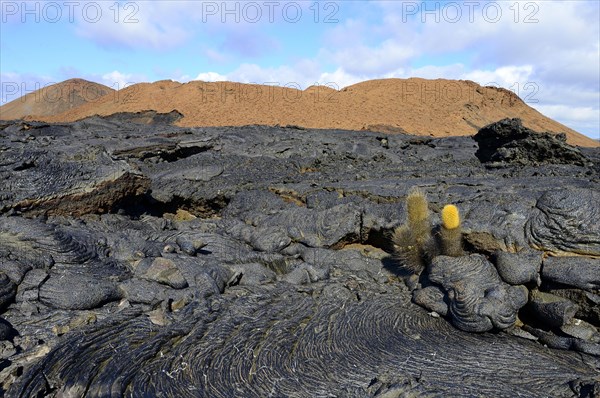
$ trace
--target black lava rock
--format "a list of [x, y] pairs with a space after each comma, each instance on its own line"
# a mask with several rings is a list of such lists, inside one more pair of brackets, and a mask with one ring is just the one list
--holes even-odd
[[583, 166], [589, 163], [585, 156], [576, 148], [566, 143], [566, 138], [564, 134], [539, 133], [523, 126], [520, 118], [504, 119], [484, 127], [472, 138], [480, 145], [476, 155], [482, 163], [497, 162], [503, 162], [521, 164], [570, 164]]
[[[527, 298], [525, 286], [510, 286], [501, 277], [532, 287], [538, 263], [527, 264], [522, 275], [518, 258], [498, 272], [489, 258], [496, 251], [542, 255], [548, 251], [597, 257], [600, 250], [598, 226], [600, 169], [569, 158], [569, 148], [509, 123], [488, 143], [490, 157], [503, 151], [502, 168], [487, 167], [474, 155], [477, 149], [471, 137], [428, 138], [360, 131], [298, 129], [263, 126], [182, 128], [170, 124], [181, 115], [145, 113], [90, 118], [60, 125], [30, 122], [25, 132], [20, 121], [0, 125], [0, 269], [3, 306], [0, 316], [12, 324], [14, 342], [1, 341], [0, 350], [9, 357], [0, 367], [0, 396], [223, 396], [444, 396], [573, 396], [583, 381], [597, 379], [598, 359], [567, 350], [595, 353], [594, 339], [558, 336], [562, 332], [584, 337], [597, 324], [599, 299], [595, 289], [583, 290], [577, 284], [554, 286], [580, 309], [571, 322], [538, 335], [558, 350], [490, 329], [515, 328], [516, 313]], [[427, 194], [434, 225], [439, 211], [447, 202], [457, 204], [464, 219], [465, 257], [435, 258], [430, 280], [414, 280], [414, 299], [390, 256], [390, 233], [406, 221], [405, 197], [417, 185]], [[600, 161], [600, 150], [589, 147], [586, 157]], [[583, 331], [577, 318], [592, 326]]]

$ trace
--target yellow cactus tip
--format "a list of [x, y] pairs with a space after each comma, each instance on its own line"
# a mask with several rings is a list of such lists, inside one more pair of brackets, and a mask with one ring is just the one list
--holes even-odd
[[442, 216], [442, 224], [444, 228], [449, 229], [457, 229], [460, 225], [460, 217], [458, 208], [454, 205], [449, 204], [449, 205], [444, 206], [441, 216]]

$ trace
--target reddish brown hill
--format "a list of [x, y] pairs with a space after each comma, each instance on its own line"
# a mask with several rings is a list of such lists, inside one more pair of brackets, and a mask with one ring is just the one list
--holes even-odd
[[312, 128], [337, 128], [357, 130], [366, 129], [391, 132], [406, 132], [414, 134], [438, 136], [459, 135], [472, 135], [485, 125], [507, 117], [517, 117], [522, 119], [525, 126], [537, 131], [564, 132], [570, 143], [583, 146], [598, 146], [597, 142], [543, 115], [529, 106], [509, 90], [480, 86], [472, 81], [412, 79], [387, 79], [367, 81], [350, 86], [339, 91], [322, 86], [313, 86], [303, 91], [289, 88], [227, 82], [212, 83], [195, 81], [183, 84], [171, 81], [137, 84], [65, 112], [44, 119], [48, 121], [72, 121], [96, 114], [107, 115], [119, 112], [134, 112], [146, 110], [154, 110], [161, 113], [177, 110], [185, 116], [176, 123], [182, 126], [213, 126], [258, 124], [271, 125], [294, 125]]
[[37, 118], [55, 115], [77, 108], [84, 104], [97, 102], [102, 97], [116, 91], [106, 86], [81, 79], [71, 79], [45, 87], [8, 103], [0, 107], [0, 119], [7, 120], [25, 118]]

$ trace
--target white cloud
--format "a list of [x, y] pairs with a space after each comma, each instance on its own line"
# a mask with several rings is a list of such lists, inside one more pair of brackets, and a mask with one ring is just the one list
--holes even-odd
[[416, 54], [412, 47], [405, 45], [394, 40], [386, 40], [374, 47], [370, 47], [365, 45], [359, 45], [332, 51], [325, 51], [335, 63], [351, 73], [362, 74], [384, 74], [403, 66]]
[[462, 79], [471, 80], [483, 85], [491, 85], [503, 87], [509, 89], [512, 87], [529, 83], [533, 72], [533, 67], [530, 65], [526, 65], [522, 66], [506, 66], [500, 67], [494, 70], [475, 70], [463, 73], [461, 77]]
[[214, 72], [202, 72], [204, 73], [199, 73], [194, 80], [196, 80], [210, 82], [227, 81], [227, 76], [219, 74], [220, 73]]
[[337, 68], [333, 73], [325, 72], [321, 74], [317, 80], [318, 83], [322, 85], [326, 85], [331, 88], [334, 88], [339, 90], [367, 79], [354, 75], [348, 73], [341, 68]]
[[417, 77], [429, 79], [435, 79], [439, 78], [463, 80], [471, 80], [483, 86], [490, 85], [501, 87], [508, 89], [512, 89], [516, 92], [516, 88], [531, 83], [531, 76], [533, 72], [533, 66], [529, 65], [512, 66], [504, 66], [494, 69], [479, 69], [469, 70], [466, 65], [459, 63], [444, 65], [439, 66], [433, 65], [429, 65], [417, 68], [402, 68], [384, 75], [387, 78], [404, 78]]
[[227, 74], [222, 74], [215, 72], [209, 72], [201, 73], [193, 80], [214, 81], [228, 81], [283, 86], [301, 89], [305, 89], [313, 85], [326, 85], [331, 88], [340, 89], [367, 79], [369, 77], [355, 75], [347, 72], [340, 67], [332, 72], [321, 72], [320, 65], [313, 61], [309, 60], [299, 60], [294, 68], [284, 65], [277, 67], [269, 67], [265, 68], [255, 64], [244, 64]]
[[147, 48], [158, 50], [170, 49], [179, 46], [191, 36], [185, 27], [190, 23], [189, 6], [184, 2], [145, 1], [120, 3], [114, 2], [85, 2], [80, 4], [82, 11], [76, 14], [76, 32], [81, 36], [89, 39], [102, 47], [122, 47], [134, 49]]
[[337, 69], [332, 72], [322, 72], [318, 64], [310, 60], [301, 60], [296, 63], [301, 67], [293, 68], [288, 66], [270, 67], [265, 68], [255, 64], [244, 64], [227, 74], [223, 74], [216, 72], [203, 72], [198, 74], [194, 80], [213, 82], [218, 81], [230, 81], [244, 83], [251, 83], [291, 87], [301, 89], [305, 89], [313, 85], [326, 85], [331, 88], [340, 89], [367, 79], [369, 78], [365, 76], [359, 76], [351, 74], [340, 68]]
[[567, 105], [536, 105], [533, 107], [543, 114], [562, 123], [575, 130], [595, 139], [600, 139], [600, 112], [597, 108], [587, 107], [575, 107]]
[[[383, 70], [392, 71], [424, 58], [432, 65], [449, 62], [443, 58], [459, 59], [471, 68], [534, 64], [537, 73], [551, 75], [555, 79], [597, 79], [600, 60], [599, 46], [600, 27], [597, 21], [600, 16], [600, 3], [575, 1], [567, 2], [470, 2], [471, 6], [458, 2], [404, 2], [382, 1], [365, 3], [363, 14], [369, 15], [369, 10], [374, 6], [378, 7], [383, 16], [377, 19], [365, 17], [348, 20], [331, 30], [326, 37], [326, 44], [334, 48], [326, 53], [347, 71], [361, 70], [376, 72]], [[452, 12], [444, 10], [458, 8], [461, 16], [454, 21]], [[494, 14], [497, 8], [501, 13], [496, 21]], [[376, 68], [369, 66], [374, 62], [379, 62]]]
[[598, 110], [591, 107], [572, 107], [564, 105], [541, 105], [534, 108], [545, 114], [554, 118], [566, 119], [579, 122], [585, 122], [596, 119], [598, 122]]
[[264, 33], [275, 23], [290, 25], [288, 13], [293, 16], [295, 8], [301, 8], [304, 21], [311, 17], [311, 3], [285, 0], [276, 2], [206, 1], [156, 0], [158, 1], [94, 2], [76, 2], [75, 24], [77, 33], [103, 47], [121, 47], [135, 49], [171, 50], [193, 41], [198, 45], [204, 44], [206, 55], [216, 60], [227, 60], [231, 55], [252, 56], [262, 55], [278, 48], [277, 36]]
[[314, 84], [318, 76], [318, 70], [311, 61], [306, 61], [303, 68], [298, 65], [295, 67], [285, 65], [276, 67], [262, 67], [256, 64], [243, 64], [227, 75], [228, 80], [246, 83], [255, 83], [300, 88]]
[[115, 70], [109, 73], [103, 74], [100, 79], [94, 79], [107, 86], [117, 90], [122, 89], [132, 84], [133, 84], [145, 81], [144, 77], [140, 75], [130, 74], [120, 72]]
[[464, 75], [466, 68], [464, 64], [457, 63], [457, 64], [444, 65], [440, 66], [434, 65], [429, 65], [417, 68], [409, 68], [400, 70], [385, 77], [393, 77], [404, 78], [417, 77], [429, 79], [445, 78], [450, 79], [462, 79]]

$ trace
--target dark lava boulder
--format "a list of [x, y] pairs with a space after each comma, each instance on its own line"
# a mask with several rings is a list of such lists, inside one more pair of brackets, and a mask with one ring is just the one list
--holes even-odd
[[574, 257], [550, 257], [544, 260], [542, 277], [546, 280], [569, 286], [572, 286], [592, 292], [595, 290], [600, 290], [600, 259], [596, 259], [576, 256]]
[[494, 252], [494, 262], [499, 273], [504, 281], [512, 285], [523, 285], [531, 282], [539, 285], [541, 282], [539, 274], [542, 263], [542, 256], [540, 252], [532, 250], [530, 251], [524, 251], [520, 253], [514, 253], [499, 251]]
[[[21, 143], [15, 143], [11, 147], [3, 149], [0, 164], [0, 178], [3, 182], [0, 186], [0, 211], [15, 210], [32, 215], [51, 214], [79, 215], [92, 212], [107, 212], [116, 207], [124, 198], [143, 194], [147, 190], [149, 183], [148, 179], [141, 175], [126, 162], [113, 159], [104, 148], [91, 146], [79, 151], [74, 148], [65, 147], [49, 151], [43, 148], [47, 143], [38, 146], [34, 149]], [[80, 144], [76, 142], [70, 145], [75, 146]]]
[[116, 300], [121, 299], [121, 293], [114, 282], [75, 272], [71, 270], [62, 270], [59, 272], [53, 272], [48, 279], [40, 288], [39, 293], [39, 297], [41, 301], [53, 307], [72, 310], [96, 308], [105, 303]]
[[546, 192], [538, 199], [525, 227], [525, 232], [531, 246], [537, 249], [562, 254], [568, 254], [572, 253], [600, 257], [600, 190], [591, 188], [574, 188], [568, 189], [555, 188]]
[[466, 256], [457, 257], [439, 256], [434, 258], [428, 271], [430, 280], [442, 286], [446, 293], [453, 324], [462, 330], [473, 332], [481, 332], [488, 331], [493, 328], [504, 329], [512, 326], [515, 322], [518, 310], [527, 303], [527, 289], [523, 286], [512, 286], [503, 282], [495, 268], [485, 257], [477, 254]]
[[534, 131], [523, 126], [521, 120], [517, 118], [509, 119], [507, 118], [484, 127], [472, 138], [480, 145], [476, 155], [481, 162], [506, 162], [522, 164], [542, 164], [546, 163], [563, 164], [570, 164], [583, 166], [589, 163], [585, 156], [576, 148], [566, 143], [566, 136], [562, 134], [540, 133]]

